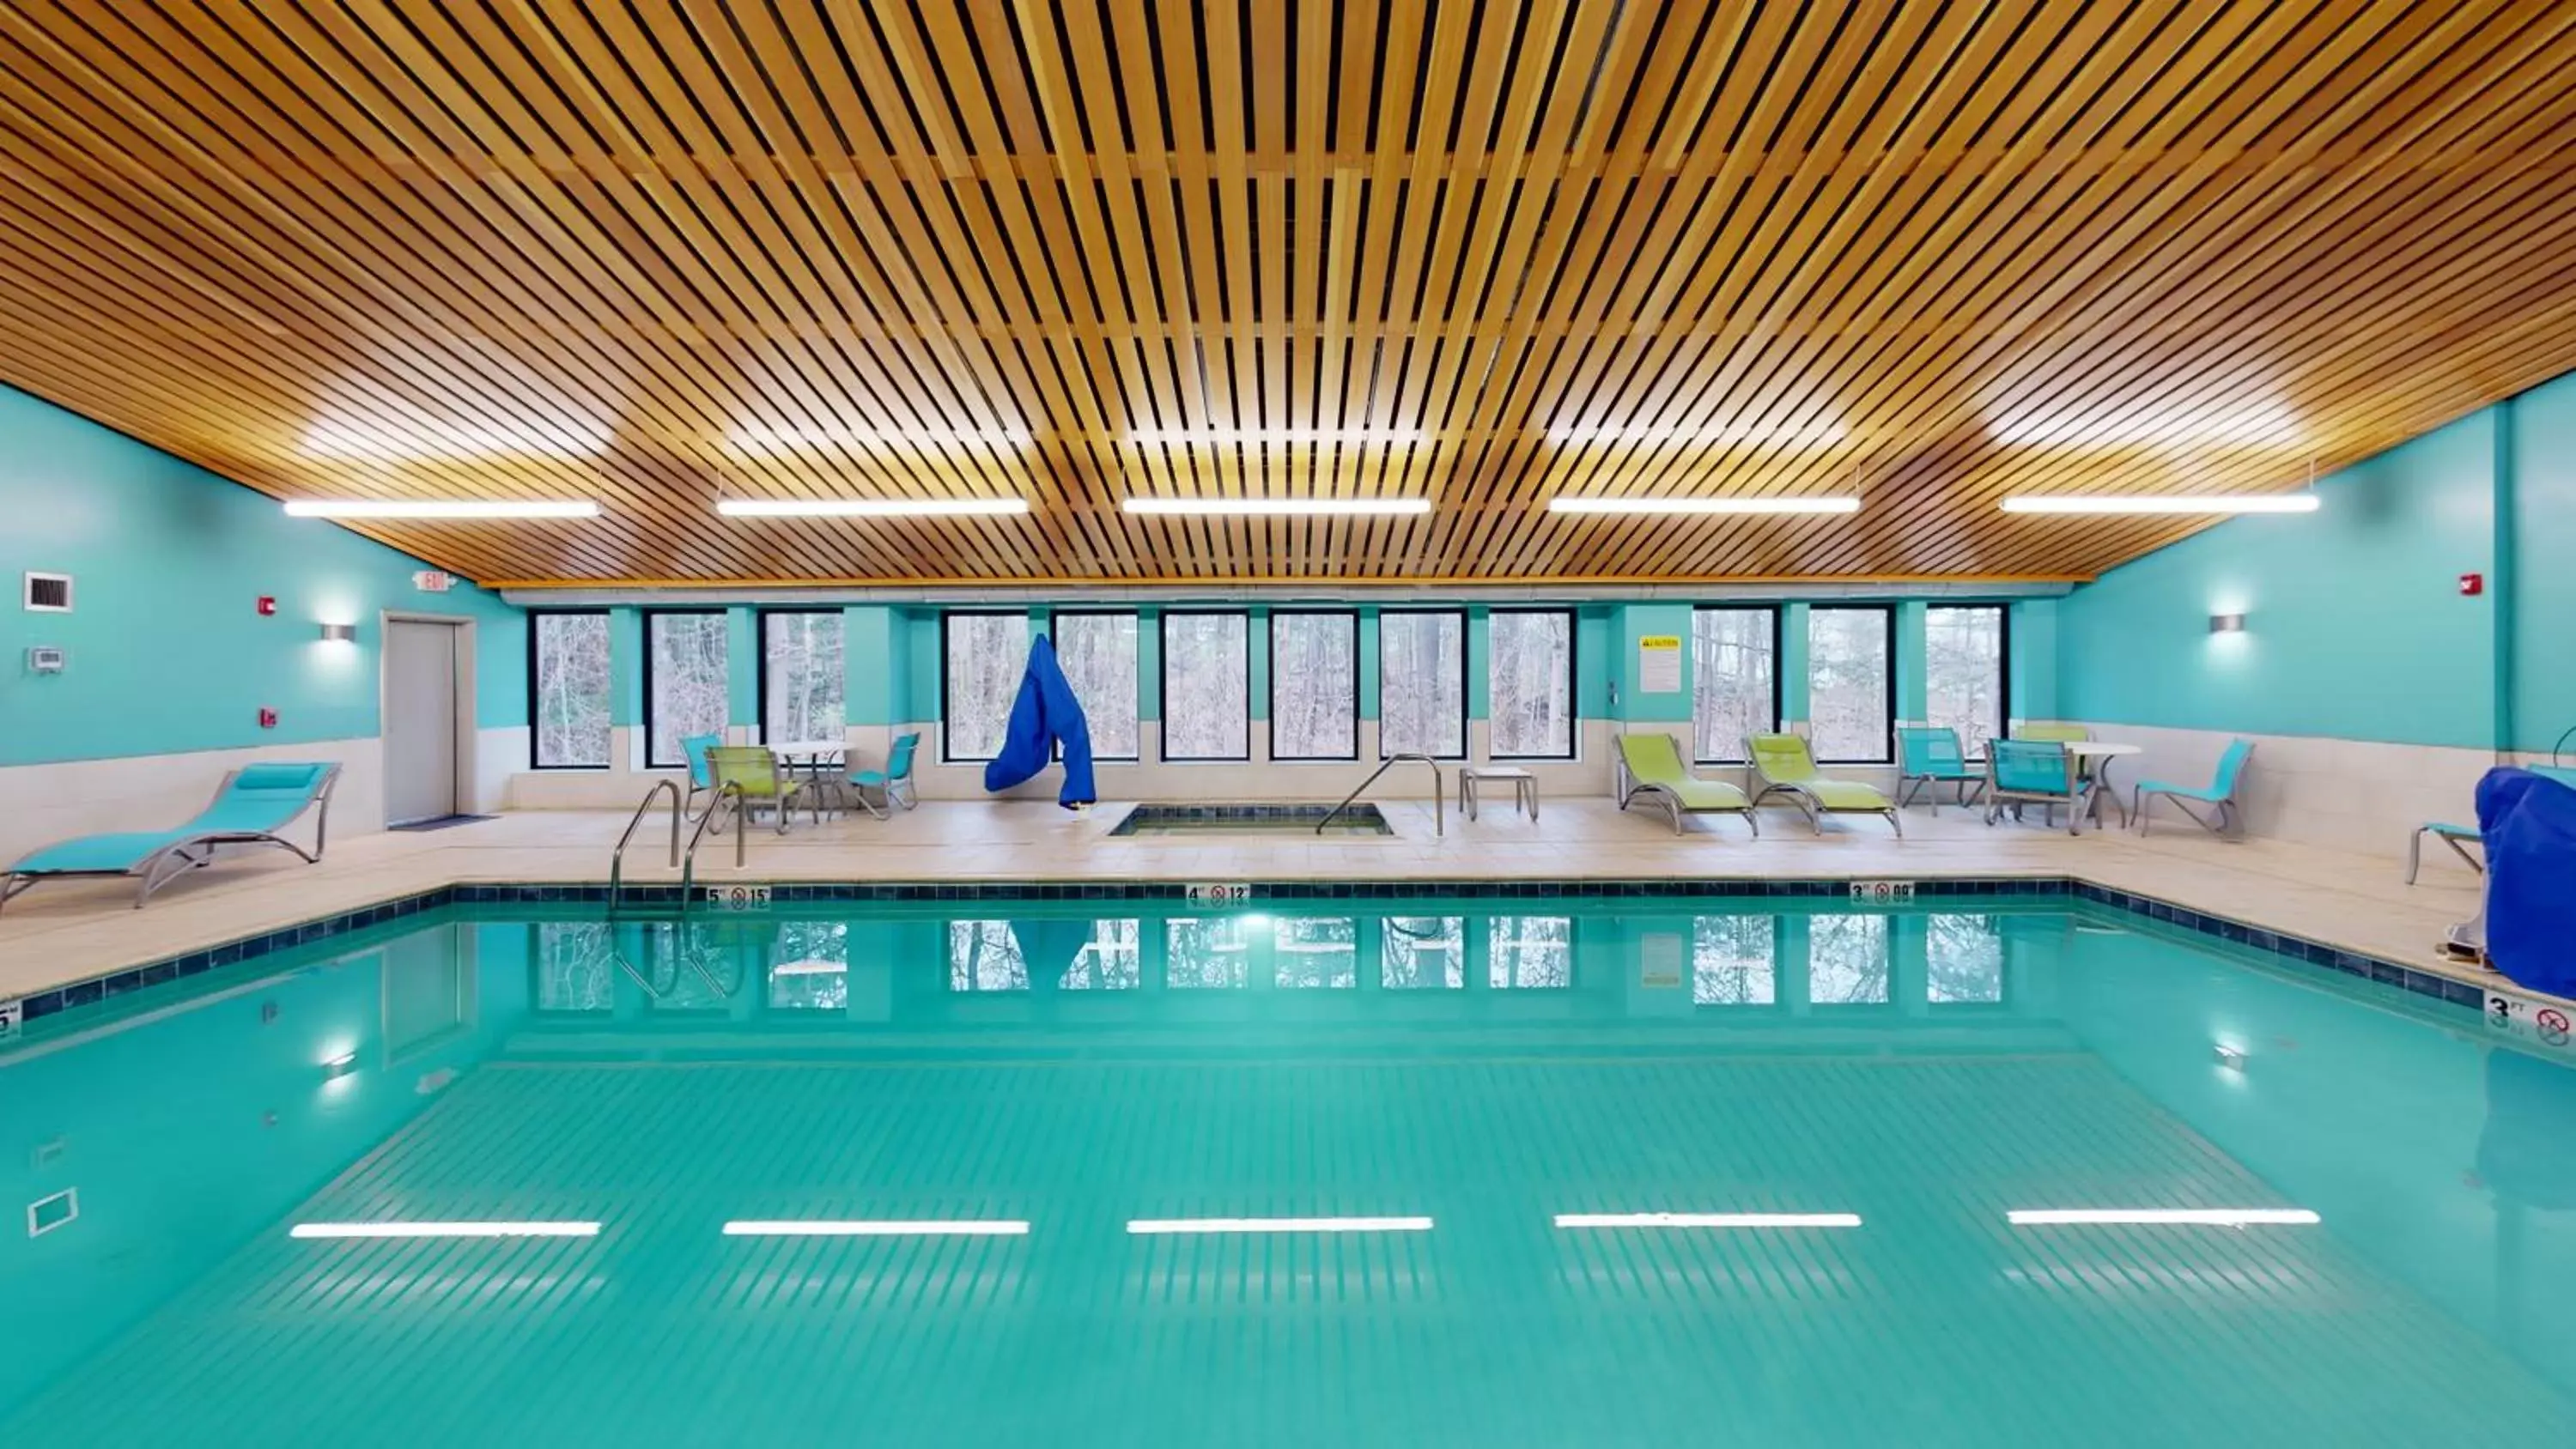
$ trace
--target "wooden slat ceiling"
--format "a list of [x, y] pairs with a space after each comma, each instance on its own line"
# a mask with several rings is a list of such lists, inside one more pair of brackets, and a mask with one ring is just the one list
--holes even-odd
[[[2538, 3], [1699, 4], [1645, 0], [1097, 0], [765, 0], [15, 0], [0, 9], [0, 377], [277, 496], [596, 498], [598, 521], [374, 527], [370, 534], [482, 581], [2054, 578], [2089, 575], [2188, 532], [2193, 520], [2033, 520], [1996, 511], [2008, 491], [2287, 489], [2576, 365], [2576, 5]], [[1558, 493], [1793, 494], [1860, 491], [1856, 518], [1649, 520], [1551, 517]], [[866, 522], [718, 520], [717, 497], [1025, 496], [1026, 519]], [[1332, 521], [1127, 518], [1121, 497], [1239, 493], [1430, 497], [1428, 517]], [[1132, 445], [1133, 429], [1396, 430], [1394, 444]], [[1566, 427], [1665, 429], [1664, 441], [1566, 441]]]

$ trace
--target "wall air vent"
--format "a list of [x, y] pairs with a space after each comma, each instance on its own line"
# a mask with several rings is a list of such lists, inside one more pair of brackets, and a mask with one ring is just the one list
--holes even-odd
[[24, 606], [27, 611], [50, 612], [71, 612], [73, 607], [73, 580], [72, 575], [34, 572], [30, 571], [24, 575]]

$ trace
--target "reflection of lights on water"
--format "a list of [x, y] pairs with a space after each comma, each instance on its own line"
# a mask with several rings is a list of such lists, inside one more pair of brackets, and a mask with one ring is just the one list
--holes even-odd
[[291, 1228], [290, 1237], [302, 1239], [446, 1239], [541, 1237], [580, 1238], [597, 1237], [601, 1225], [594, 1221], [483, 1221], [475, 1222], [298, 1223]]
[[1649, 1212], [1620, 1214], [1556, 1214], [1553, 1225], [1561, 1229], [1606, 1228], [1676, 1228], [1765, 1229], [1854, 1228], [1863, 1225], [1859, 1215], [1848, 1213], [1691, 1213]]
[[2266, 1225], [2314, 1225], [2321, 1221], [2314, 1211], [2295, 1209], [2072, 1209], [2068, 1210], [2009, 1210], [2008, 1221], [2015, 1225], [2183, 1225], [2236, 1227]]
[[2219, 1065], [2231, 1071], [2241, 1072], [2245, 1070], [2247, 1054], [2243, 1048], [2229, 1043], [2221, 1042], [2214, 1046], [2214, 1056]]
[[1150, 1219], [1129, 1221], [1125, 1227], [1128, 1234], [1143, 1236], [1176, 1235], [1415, 1232], [1432, 1230], [1434, 1223], [1428, 1216], [1332, 1216], [1324, 1217]]
[[948, 1237], [1026, 1236], [1031, 1225], [1021, 1220], [738, 1220], [725, 1223], [721, 1232], [728, 1237], [902, 1237], [921, 1236]]
[[323, 1062], [326, 1081], [335, 1081], [350, 1075], [358, 1068], [358, 1052], [353, 1048], [329, 1057]]

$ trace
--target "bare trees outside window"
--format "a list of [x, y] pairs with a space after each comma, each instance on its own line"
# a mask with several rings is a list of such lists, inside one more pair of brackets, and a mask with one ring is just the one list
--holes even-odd
[[1061, 667], [1085, 715], [1096, 759], [1134, 760], [1140, 753], [1138, 615], [1133, 612], [1059, 612], [1052, 617], [1053, 640]]
[[1467, 752], [1465, 681], [1466, 616], [1463, 611], [1387, 612], [1379, 615], [1380, 709], [1380, 757], [1406, 753], [1426, 754], [1439, 758], [1463, 758]]
[[609, 623], [606, 611], [532, 614], [532, 764], [537, 768], [606, 768], [611, 762], [611, 684]]
[[1279, 919], [1274, 928], [1274, 966], [1276, 986], [1285, 989], [1352, 989], [1356, 987], [1357, 923], [1353, 917], [1288, 917]]
[[657, 612], [646, 615], [647, 765], [654, 768], [682, 768], [687, 762], [681, 740], [692, 735], [722, 734], [729, 721], [728, 623], [724, 612]]
[[1489, 617], [1489, 754], [1495, 758], [1571, 758], [1575, 755], [1574, 614], [1567, 610], [1496, 610]]
[[1278, 612], [1271, 615], [1270, 702], [1270, 757], [1279, 760], [1319, 759], [1346, 760], [1357, 758], [1357, 615], [1349, 612]]
[[1777, 654], [1778, 616], [1772, 608], [1702, 608], [1694, 611], [1692, 645], [1695, 758], [1702, 762], [1742, 762], [1746, 736], [1775, 731], [1778, 725]]
[[1808, 610], [1809, 711], [1812, 749], [1819, 762], [1884, 763], [1892, 758], [1893, 724], [1893, 611], [1883, 606], [1819, 606]]
[[1927, 970], [1927, 998], [1931, 1004], [1995, 1004], [2003, 1002], [2005, 953], [1999, 917], [1980, 914], [1936, 914], [1926, 918]]
[[1889, 917], [1883, 915], [1819, 914], [1809, 919], [1809, 1001], [1814, 1004], [1878, 1004], [1890, 1001], [1890, 960]]
[[1456, 989], [1464, 987], [1466, 918], [1458, 916], [1432, 917], [1388, 916], [1381, 923], [1381, 984], [1388, 989]]
[[1162, 656], [1161, 755], [1166, 760], [1242, 760], [1248, 758], [1249, 669], [1247, 616], [1242, 613], [1167, 613], [1162, 616]]
[[846, 732], [843, 616], [837, 611], [772, 611], [763, 613], [763, 739], [773, 743], [844, 740]]
[[2003, 606], [1935, 606], [1926, 609], [1926, 723], [1954, 730], [1968, 759], [1983, 759], [1988, 741], [2006, 734], [2006, 615]]
[[1495, 989], [1560, 989], [1572, 986], [1572, 918], [1563, 916], [1495, 917], [1489, 920], [1488, 985]]
[[1695, 1005], [1739, 1006], [1770, 1005], [1775, 1002], [1774, 919], [1767, 915], [1699, 917], [1694, 922], [1693, 961], [1693, 1000]]
[[1028, 620], [1026, 614], [963, 613], [943, 613], [942, 725], [944, 758], [954, 761], [989, 760], [998, 753], [1007, 729], [1009, 712], [1025, 673], [1028, 651]]

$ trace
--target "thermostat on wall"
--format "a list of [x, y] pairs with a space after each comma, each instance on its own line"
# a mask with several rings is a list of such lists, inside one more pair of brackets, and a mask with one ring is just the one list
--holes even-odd
[[65, 670], [68, 654], [63, 648], [54, 646], [32, 646], [27, 651], [27, 665], [29, 672], [37, 674], [58, 674]]

